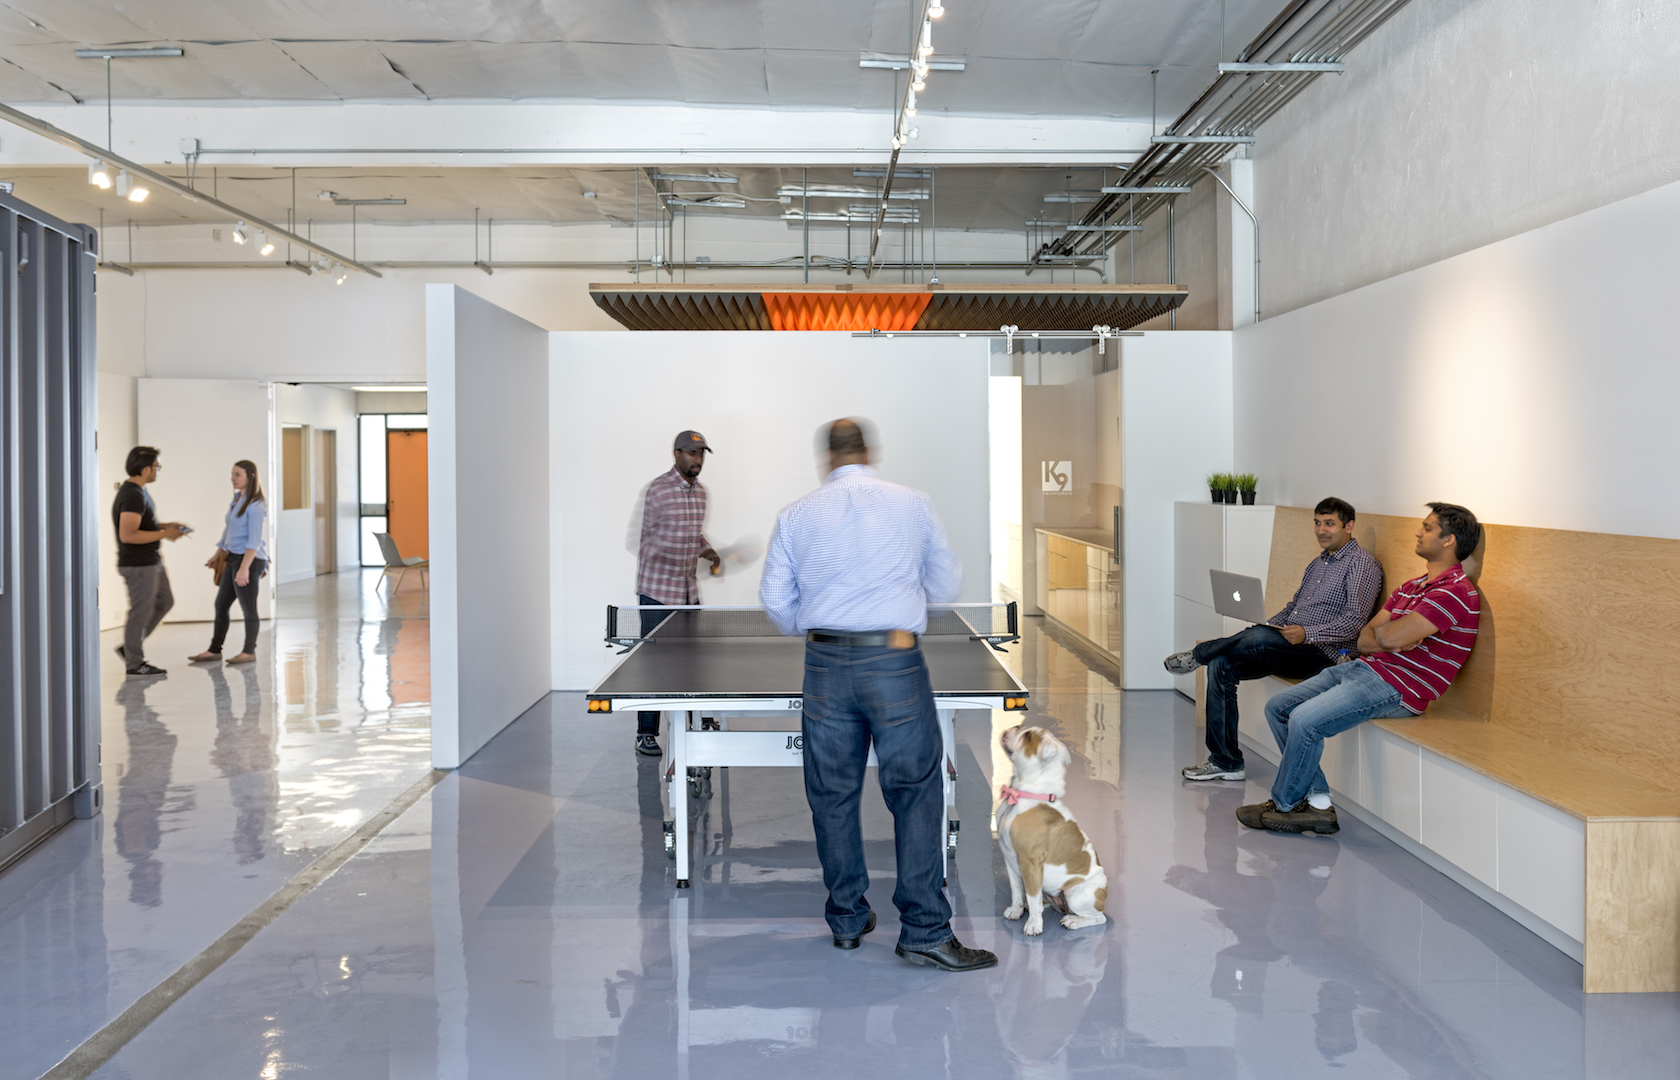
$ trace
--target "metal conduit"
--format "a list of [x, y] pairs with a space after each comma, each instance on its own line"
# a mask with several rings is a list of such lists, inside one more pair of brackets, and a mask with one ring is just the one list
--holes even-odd
[[[1338, 62], [1404, 6], [1407, 0], [1292, 0], [1238, 56], [1238, 62]], [[1248, 137], [1323, 73], [1316, 72], [1263, 72], [1255, 73], [1223, 73], [1161, 134], [1175, 136], [1236, 135]], [[1153, 144], [1130, 165], [1117, 186], [1190, 186], [1224, 161], [1232, 148], [1227, 144]], [[1078, 256], [1106, 256], [1118, 237], [1075, 229], [1040, 245], [1030, 259], [1036, 267]], [[1100, 223], [1115, 213], [1122, 198], [1134, 198], [1133, 220], [1141, 222], [1171, 202], [1173, 195], [1104, 196], [1078, 221], [1082, 226]]]

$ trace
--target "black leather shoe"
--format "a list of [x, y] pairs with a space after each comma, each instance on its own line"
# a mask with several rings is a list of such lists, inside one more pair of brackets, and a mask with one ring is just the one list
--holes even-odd
[[895, 949], [897, 955], [913, 963], [936, 966], [948, 971], [968, 971], [989, 968], [997, 965], [999, 959], [992, 952], [964, 947], [954, 937], [941, 945], [921, 950], [909, 950], [900, 946]]
[[833, 943], [836, 948], [844, 950], [857, 949], [861, 942], [861, 938], [874, 930], [877, 924], [877, 916], [874, 911], [870, 911], [864, 928], [857, 936], [846, 938], [837, 936], [833, 937]]

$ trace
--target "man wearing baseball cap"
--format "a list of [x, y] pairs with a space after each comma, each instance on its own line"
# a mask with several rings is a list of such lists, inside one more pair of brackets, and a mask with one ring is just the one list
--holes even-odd
[[[698, 478], [710, 448], [703, 435], [688, 429], [676, 435], [673, 444], [674, 467], [647, 485], [639, 544], [637, 586], [641, 605], [689, 605], [698, 603], [697, 562], [702, 558], [710, 560], [714, 575], [720, 571], [721, 559], [702, 534], [708, 497]], [[652, 756], [662, 754], [657, 740], [659, 712], [640, 712], [635, 746], [638, 752]], [[641, 612], [644, 638], [662, 619], [658, 613], [646, 610]]]

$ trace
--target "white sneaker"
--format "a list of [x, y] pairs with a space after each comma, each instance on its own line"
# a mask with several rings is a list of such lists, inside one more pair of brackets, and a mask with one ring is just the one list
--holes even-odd
[[1192, 652], [1186, 651], [1173, 654], [1165, 659], [1163, 663], [1166, 670], [1175, 675], [1188, 675], [1194, 672], [1201, 665], [1196, 661]]
[[1220, 768], [1209, 761], [1204, 761], [1181, 770], [1181, 774], [1187, 779], [1195, 781], [1225, 780], [1230, 781], [1242, 781], [1246, 779], [1246, 774], [1243, 768], [1232, 770]]

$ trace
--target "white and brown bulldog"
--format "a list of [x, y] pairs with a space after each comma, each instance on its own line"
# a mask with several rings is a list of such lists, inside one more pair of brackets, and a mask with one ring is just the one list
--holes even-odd
[[1000, 743], [1014, 765], [1013, 779], [1001, 788], [1002, 801], [997, 813], [996, 828], [1010, 878], [1011, 902], [1003, 917], [1013, 920], [1027, 914], [1024, 933], [1032, 937], [1042, 933], [1045, 898], [1063, 913], [1062, 926], [1073, 929], [1105, 923], [1106, 877], [1092, 845], [1063, 801], [1070, 751], [1046, 729], [1015, 726], [1001, 734]]

